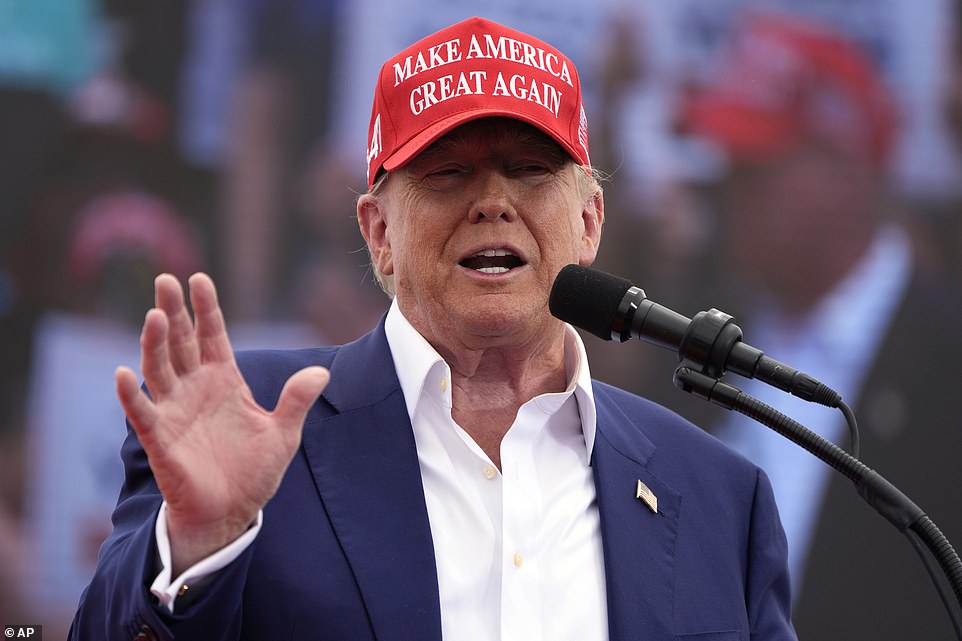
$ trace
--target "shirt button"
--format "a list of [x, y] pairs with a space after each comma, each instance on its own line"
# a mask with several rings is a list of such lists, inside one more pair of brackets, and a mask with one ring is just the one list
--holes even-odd
[[448, 385], [448, 379], [444, 376], [440, 381], [439, 386], [440, 390], [442, 393], [446, 392]]
[[523, 558], [520, 552], [514, 554], [513, 561], [515, 566], [520, 568], [522, 566], [523, 562]]
[[497, 475], [497, 469], [493, 466], [488, 465], [485, 469], [484, 474], [485, 479], [489, 480], [493, 480]]

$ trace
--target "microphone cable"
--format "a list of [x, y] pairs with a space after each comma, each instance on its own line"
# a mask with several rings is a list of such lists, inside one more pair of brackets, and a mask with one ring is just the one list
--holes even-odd
[[[962, 641], [962, 620], [959, 613], [962, 608], [962, 560], [944, 534], [920, 507], [882, 476], [837, 446], [786, 415], [735, 387], [696, 371], [683, 364], [675, 370], [674, 382], [677, 387], [728, 410], [734, 410], [770, 428], [803, 448], [852, 481], [861, 497], [908, 538], [919, 555], [934, 585], [950, 619], [958, 640]], [[941, 580], [925, 551], [926, 547], [941, 568], [945, 581]], [[955, 598], [955, 607], [944, 581], [949, 583]]]

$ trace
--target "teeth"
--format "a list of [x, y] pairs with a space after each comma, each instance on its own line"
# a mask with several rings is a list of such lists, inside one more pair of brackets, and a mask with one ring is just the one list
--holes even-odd
[[488, 249], [477, 253], [474, 257], [490, 257], [515, 256], [512, 252], [502, 249]]
[[477, 270], [487, 274], [496, 274], [505, 273], [509, 271], [509, 269], [505, 267], [484, 267]]

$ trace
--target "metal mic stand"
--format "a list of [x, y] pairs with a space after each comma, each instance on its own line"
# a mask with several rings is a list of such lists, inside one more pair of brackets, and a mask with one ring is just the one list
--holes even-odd
[[[767, 426], [805, 449], [854, 482], [861, 497], [911, 540], [932, 578], [951, 620], [958, 639], [962, 641], [962, 561], [949, 541], [923, 510], [891, 483], [857, 459], [792, 419], [733, 386], [695, 369], [702, 366], [685, 359], [675, 371], [674, 380], [676, 386], [724, 408], [737, 411]], [[924, 553], [923, 545], [934, 557], [954, 593], [954, 604]]]

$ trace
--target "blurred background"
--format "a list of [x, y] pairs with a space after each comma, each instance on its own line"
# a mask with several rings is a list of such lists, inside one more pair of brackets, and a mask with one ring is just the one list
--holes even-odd
[[[206, 270], [217, 280], [234, 344], [239, 347], [304, 346], [348, 341], [371, 328], [390, 303], [375, 285], [354, 217], [354, 199], [365, 190], [366, 135], [376, 74], [383, 60], [426, 34], [476, 13], [533, 34], [565, 51], [581, 70], [594, 163], [605, 175], [607, 222], [599, 267], [633, 280], [655, 300], [689, 315], [714, 306], [736, 316], [749, 342], [776, 358], [807, 370], [842, 392], [861, 420], [863, 459], [916, 498], [957, 545], [962, 538], [959, 467], [949, 456], [962, 450], [955, 358], [962, 355], [962, 335], [957, 330], [962, 266], [962, 11], [956, 0], [601, 0], [591, 6], [563, 0], [444, 0], [0, 0], [0, 623], [42, 623], [50, 639], [61, 638], [94, 565], [122, 479], [119, 449], [127, 431], [113, 391], [113, 368], [138, 363], [138, 327], [152, 300], [153, 275]], [[592, 373], [597, 377], [672, 406], [758, 461], [771, 475], [788, 532], [801, 617], [820, 572], [841, 581], [851, 553], [823, 536], [824, 524], [860, 508], [832, 502], [834, 480], [795, 453], [758, 436], [763, 430], [717, 414], [672, 386], [674, 355], [649, 347], [612, 345], [587, 337]], [[841, 417], [787, 404], [793, 416], [844, 446], [847, 442]], [[945, 618], [916, 558], [909, 577], [881, 569], [933, 604], [925, 616]]]

